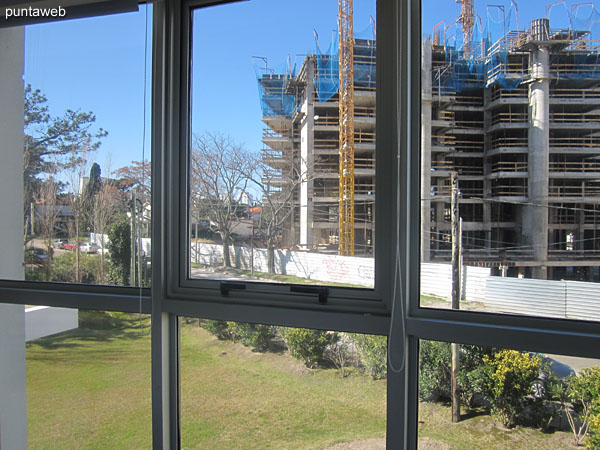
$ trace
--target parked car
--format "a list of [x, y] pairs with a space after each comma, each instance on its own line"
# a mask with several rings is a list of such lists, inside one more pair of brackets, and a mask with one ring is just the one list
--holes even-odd
[[53, 247], [57, 249], [64, 249], [65, 244], [69, 243], [67, 239], [56, 239], [53, 244]]
[[63, 245], [63, 249], [68, 250], [73, 250], [76, 248], [77, 244], [77, 243], [73, 241], [69, 241]]
[[26, 247], [25, 252], [24, 258], [26, 264], [41, 265], [48, 259], [48, 255], [46, 250], [41, 248], [33, 247]]
[[529, 352], [530, 355], [537, 356], [541, 359], [542, 365], [540, 369], [539, 378], [531, 384], [532, 395], [537, 398], [543, 398], [546, 394], [546, 380], [548, 377], [550, 372], [560, 379], [565, 380], [577, 374], [575, 372], [571, 367], [548, 356], [540, 353]]
[[97, 244], [93, 242], [85, 242], [80, 245], [80, 252], [91, 254], [93, 254], [97, 253], [99, 248], [98, 244]]

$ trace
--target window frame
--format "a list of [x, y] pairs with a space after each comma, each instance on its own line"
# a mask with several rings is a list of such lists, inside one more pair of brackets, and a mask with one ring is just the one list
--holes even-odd
[[[152, 123], [152, 238], [154, 250], [153, 283], [151, 289], [0, 280], [0, 294], [3, 303], [34, 304], [130, 312], [146, 312], [152, 312], [152, 388], [153, 448], [178, 448], [180, 444], [179, 413], [179, 347], [178, 316], [191, 316], [381, 334], [388, 334], [392, 301], [396, 297], [393, 321], [395, 330], [388, 342], [388, 354], [405, 362], [404, 370], [398, 373], [388, 369], [387, 394], [387, 448], [417, 448], [418, 378], [418, 340], [426, 339], [511, 348], [584, 357], [600, 357], [600, 323], [571, 320], [421, 308], [419, 303], [420, 227], [420, 92], [421, 0], [378, 1], [387, 11], [378, 15], [377, 87], [391, 100], [384, 102], [377, 96], [378, 118], [385, 116], [388, 127], [378, 129], [378, 142], [386, 142], [397, 154], [398, 166], [377, 164], [377, 177], [394, 180], [394, 184], [380, 184], [378, 196], [384, 191], [386, 210], [377, 209], [376, 223], [398, 223], [397, 233], [390, 233], [389, 240], [376, 239], [376, 252], [384, 261], [381, 299], [387, 302], [380, 315], [350, 310], [344, 302], [348, 295], [339, 296], [340, 303], [326, 308], [316, 304], [298, 309], [296, 302], [306, 300], [306, 296], [288, 296], [289, 303], [248, 302], [249, 297], [233, 295], [224, 300], [215, 287], [201, 288], [181, 282], [181, 229], [170, 222], [181, 201], [181, 183], [174, 177], [183, 162], [179, 151], [187, 124], [182, 124], [182, 71], [187, 70], [182, 33], [190, 27], [182, 25], [184, 1], [158, 0], [153, 2]], [[219, 1], [185, 2], [186, 7], [223, 3]], [[399, 264], [396, 293], [393, 287], [396, 260]], [[177, 277], [171, 270], [176, 262]], [[379, 26], [389, 31], [379, 34]], [[265, 294], [279, 295], [275, 290]]]
[[[236, 1], [188, 0], [171, 9], [172, 23], [181, 23], [179, 33], [173, 33], [170, 49], [171, 69], [169, 73], [170, 110], [173, 115], [172, 126], [163, 129], [169, 136], [167, 144], [171, 150], [160, 156], [168, 170], [163, 174], [167, 179], [178, 180], [177, 186], [172, 186], [166, 203], [163, 238], [167, 245], [166, 263], [171, 269], [166, 276], [165, 302], [172, 306], [167, 309], [177, 311], [187, 300], [186, 311], [217, 318], [233, 317], [246, 321], [254, 308], [260, 308], [259, 318], [270, 323], [280, 323], [291, 320], [290, 325], [302, 326], [309, 323], [303, 317], [322, 322], [324, 312], [331, 316], [330, 324], [320, 326], [331, 329], [354, 329], [359, 325], [364, 332], [386, 333], [390, 315], [389, 290], [391, 271], [383, 262], [389, 260], [390, 246], [382, 244], [390, 240], [392, 232], [386, 233], [383, 229], [377, 231], [375, 255], [376, 263], [376, 285], [374, 289], [344, 288], [323, 286], [328, 290], [327, 304], [320, 304], [315, 293], [291, 293], [289, 284], [238, 282], [245, 286], [243, 291], [231, 290], [225, 296], [221, 292], [221, 281], [192, 279], [188, 277], [189, 258], [188, 201], [188, 169], [191, 104], [191, 62], [192, 16], [194, 10], [218, 4], [231, 3]], [[377, 123], [377, 135], [384, 135], [386, 130], [394, 130], [392, 116], [382, 114]], [[382, 164], [376, 166], [376, 178], [394, 184], [394, 173]], [[377, 96], [377, 111], [386, 103], [388, 110], [393, 110], [394, 100], [390, 97]], [[385, 71], [377, 70], [377, 84], [393, 83], [392, 77], [379, 75]], [[376, 223], [383, 223], [385, 211], [376, 208]], [[378, 47], [377, 52], [378, 70], [386, 56]], [[378, 26], [378, 35], [390, 34], [392, 29]], [[382, 194], [376, 193], [377, 202], [385, 202], [386, 196], [382, 189]], [[379, 1], [378, 8], [389, 8], [388, 3]], [[288, 313], [290, 309], [298, 313], [293, 319]], [[385, 155], [391, 161], [394, 155]], [[380, 154], [377, 159], [384, 161]]]

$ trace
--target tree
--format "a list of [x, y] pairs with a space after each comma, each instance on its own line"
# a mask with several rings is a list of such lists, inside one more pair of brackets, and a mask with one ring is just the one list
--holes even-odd
[[309, 173], [308, 166], [299, 160], [295, 161], [290, 157], [285, 163], [285, 167], [279, 171], [273, 171], [264, 158], [258, 156], [253, 158], [252, 163], [247, 165], [251, 171], [246, 175], [250, 181], [262, 194], [260, 199], [261, 209], [258, 222], [258, 227], [263, 234], [267, 245], [267, 265], [269, 273], [275, 273], [275, 249], [277, 240], [282, 232], [284, 226], [288, 221], [294, 209], [293, 197], [299, 185], [309, 180]]
[[240, 146], [232, 142], [230, 138], [217, 133], [207, 133], [194, 136], [191, 155], [191, 172], [190, 189], [191, 207], [196, 210], [199, 217], [205, 217], [210, 224], [220, 235], [222, 242], [224, 267], [231, 267], [231, 259], [228, 246], [232, 243], [232, 229], [241, 212], [240, 198], [246, 191], [248, 180], [249, 166], [251, 159], [246, 151]]
[[151, 161], [132, 161], [131, 165], [120, 168], [115, 171], [115, 175], [119, 182], [120, 188], [127, 190], [136, 189], [138, 196], [145, 202], [149, 201], [150, 197], [151, 169]]
[[108, 235], [109, 242], [107, 246], [110, 254], [111, 261], [111, 274], [110, 272], [111, 281], [120, 285], [129, 285], [131, 253], [131, 229], [127, 217], [122, 216], [109, 228]]
[[107, 132], [100, 128], [93, 130], [96, 117], [92, 112], [81, 112], [68, 109], [60, 116], [54, 116], [50, 114], [46, 97], [38, 90], [27, 85], [25, 89], [24, 142], [24, 178], [25, 204], [29, 205], [33, 200], [34, 194], [41, 184], [40, 175], [44, 173], [55, 173], [62, 169], [70, 169], [81, 163], [82, 153], [96, 150], [100, 144], [100, 139], [106, 136]]
[[59, 185], [52, 175], [41, 183], [35, 196], [35, 203], [39, 205], [37, 222], [40, 224], [40, 229], [42, 237], [46, 245], [47, 253], [47, 257], [44, 262], [45, 274], [45, 281], [50, 281], [52, 269], [52, 258], [53, 252], [52, 245], [57, 219], [61, 206], [57, 204], [57, 200], [59, 191]]
[[101, 167], [95, 161], [90, 168], [89, 177], [84, 186], [79, 186], [83, 188], [81, 193], [82, 211], [82, 218], [85, 223], [84, 228], [89, 230], [92, 226], [95, 203], [95, 198], [102, 186], [101, 173]]
[[102, 182], [99, 190], [94, 198], [92, 216], [92, 224], [95, 233], [101, 236], [100, 260], [99, 273], [99, 282], [104, 284], [104, 242], [103, 237], [108, 227], [114, 220], [118, 213], [118, 207], [122, 202], [122, 194], [116, 186], [110, 183]]

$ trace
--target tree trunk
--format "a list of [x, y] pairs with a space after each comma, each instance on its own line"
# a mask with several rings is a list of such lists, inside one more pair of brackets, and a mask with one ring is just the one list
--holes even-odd
[[76, 237], [75, 235], [76, 249], [75, 247], [76, 255], [76, 278], [75, 283], [79, 283], [81, 279], [80, 272], [80, 252], [79, 223], [78, 217], [79, 212], [77, 211], [76, 210], [75, 223], [75, 229]]
[[223, 250], [223, 267], [227, 268], [231, 268], [231, 260], [229, 250], [229, 244], [230, 238], [229, 233], [221, 233]]
[[267, 255], [268, 273], [273, 274], [275, 273], [275, 259], [274, 250], [275, 252], [274, 246], [271, 242], [270, 244], [269, 242], [267, 250]]

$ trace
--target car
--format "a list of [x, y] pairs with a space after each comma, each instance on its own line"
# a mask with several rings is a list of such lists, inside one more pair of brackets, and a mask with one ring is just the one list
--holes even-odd
[[97, 244], [93, 242], [85, 242], [80, 245], [80, 252], [91, 254], [94, 254], [98, 252], [99, 248], [98, 244]]
[[64, 249], [65, 244], [69, 243], [67, 239], [56, 239], [53, 243], [53, 247], [57, 249]]
[[530, 352], [528, 353], [532, 356], [538, 356], [541, 360], [541, 366], [538, 379], [532, 382], [531, 387], [531, 394], [536, 398], [544, 398], [546, 394], [546, 381], [549, 375], [551, 374], [561, 380], [566, 380], [576, 375], [575, 371], [571, 367], [548, 356], [540, 353]]
[[77, 247], [77, 243], [73, 241], [69, 241], [63, 245], [63, 249], [66, 250], [73, 250]]
[[47, 250], [41, 248], [33, 247], [26, 247], [25, 252], [24, 258], [26, 264], [43, 265], [48, 258]]

